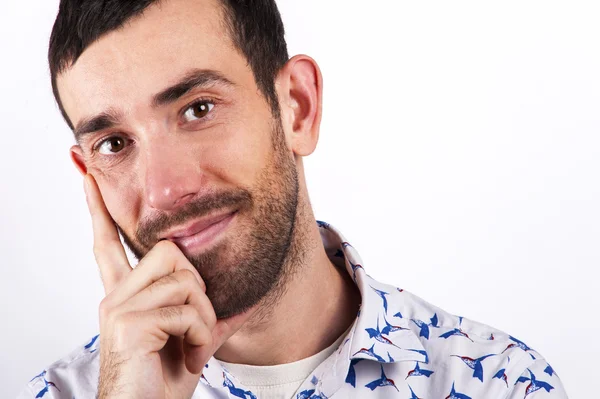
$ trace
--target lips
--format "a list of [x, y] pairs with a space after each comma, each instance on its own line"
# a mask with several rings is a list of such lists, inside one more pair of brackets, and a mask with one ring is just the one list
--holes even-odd
[[220, 222], [234, 214], [236, 211], [224, 213], [217, 215], [206, 217], [191, 223], [185, 227], [170, 232], [163, 237], [165, 239], [177, 241], [183, 238], [193, 236], [205, 230], [211, 226]]

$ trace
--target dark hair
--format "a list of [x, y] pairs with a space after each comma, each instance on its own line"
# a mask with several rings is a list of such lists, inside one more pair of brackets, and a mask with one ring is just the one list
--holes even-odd
[[[50, 38], [48, 58], [53, 92], [63, 117], [71, 129], [75, 129], [62, 106], [56, 83], [57, 75], [63, 72], [77, 61], [85, 49], [105, 34], [122, 27], [128, 20], [141, 14], [149, 6], [161, 0], [61, 0], [58, 13]], [[225, 25], [235, 46], [246, 58], [252, 70], [258, 87], [262, 92], [272, 109], [274, 115], [279, 117], [279, 107], [274, 82], [276, 75], [288, 60], [287, 47], [284, 36], [284, 27], [275, 0], [220, 0], [223, 7]]]

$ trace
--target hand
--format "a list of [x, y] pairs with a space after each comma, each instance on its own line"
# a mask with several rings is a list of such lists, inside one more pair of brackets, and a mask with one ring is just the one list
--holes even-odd
[[217, 321], [212, 305], [206, 294], [206, 287], [200, 275], [174, 243], [164, 240], [155, 245], [134, 269], [130, 266], [113, 220], [108, 212], [96, 183], [90, 174], [85, 179], [86, 196], [92, 219], [94, 238], [94, 254], [99, 267], [106, 294], [99, 307], [100, 341], [100, 368], [98, 398], [191, 398], [206, 363], [222, 344], [241, 327], [251, 314], [248, 313]]

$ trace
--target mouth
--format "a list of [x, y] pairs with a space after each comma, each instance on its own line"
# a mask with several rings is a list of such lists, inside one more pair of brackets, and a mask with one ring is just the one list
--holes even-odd
[[238, 212], [237, 210], [232, 212], [222, 214], [204, 218], [196, 221], [181, 229], [169, 233], [164, 238], [169, 240], [176, 244], [182, 251], [186, 255], [200, 252], [213, 244], [229, 226], [234, 219]]

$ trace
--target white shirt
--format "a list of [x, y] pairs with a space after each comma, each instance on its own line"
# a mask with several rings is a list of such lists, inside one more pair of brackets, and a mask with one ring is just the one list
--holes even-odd
[[[357, 252], [333, 226], [318, 221], [323, 242], [329, 257], [335, 265], [346, 270], [358, 286], [362, 297], [361, 307], [352, 326], [335, 351], [317, 366], [300, 385], [290, 398], [297, 399], [349, 398], [460, 399], [496, 398], [501, 399], [563, 399], [567, 397], [558, 375], [540, 354], [519, 340], [503, 332], [483, 324], [451, 314], [401, 289], [376, 281], [366, 274], [364, 266]], [[88, 399], [96, 396], [99, 371], [98, 335], [64, 358], [52, 364], [28, 383], [19, 398]], [[220, 398], [256, 399], [256, 395], [213, 357], [209, 361], [193, 395], [193, 399]], [[389, 267], [398, 267], [392, 263]]]
[[343, 340], [346, 336], [350, 329], [347, 329], [333, 344], [316, 354], [307, 358], [292, 363], [269, 366], [256, 366], [252, 365], [236, 364], [219, 361], [220, 364], [243, 385], [255, 394], [258, 399], [286, 399], [293, 398], [294, 394], [310, 374], [339, 347]]

